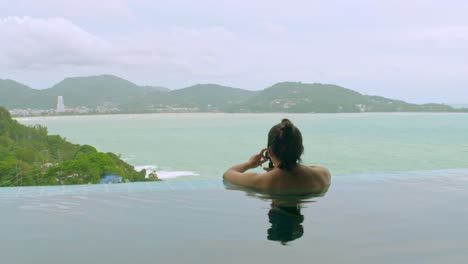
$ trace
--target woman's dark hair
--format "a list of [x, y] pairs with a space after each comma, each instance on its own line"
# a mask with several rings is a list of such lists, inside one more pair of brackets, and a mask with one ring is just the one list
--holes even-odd
[[295, 165], [301, 161], [300, 157], [303, 153], [304, 149], [302, 141], [302, 135], [298, 128], [294, 126], [292, 122], [288, 119], [283, 119], [280, 123], [276, 125], [271, 128], [268, 134], [268, 143], [267, 145], [275, 156], [280, 160], [279, 168], [289, 170]]

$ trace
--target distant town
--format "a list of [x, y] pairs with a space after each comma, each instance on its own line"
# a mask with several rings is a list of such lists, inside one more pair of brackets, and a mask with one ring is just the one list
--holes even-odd
[[109, 114], [121, 112], [118, 108], [111, 105], [105, 105], [99, 106], [93, 109], [88, 107], [83, 106], [73, 107], [66, 107], [64, 101], [64, 96], [57, 96], [57, 105], [55, 109], [13, 109], [9, 110], [10, 114], [13, 116], [21, 117], [32, 116], [62, 115], [83, 114], [81, 115], [90, 114]]
[[[70, 107], [66, 107], [64, 100], [64, 96], [57, 96], [57, 105], [55, 109], [10, 109], [9, 111], [12, 116], [17, 117], [45, 116], [68, 115], [81, 115], [104, 114], [132, 113], [122, 110], [110, 103], [105, 103], [94, 108], [84, 106]], [[200, 108], [196, 107], [168, 107], [152, 108], [147, 112], [158, 113], [181, 113], [196, 112], [200, 112]]]

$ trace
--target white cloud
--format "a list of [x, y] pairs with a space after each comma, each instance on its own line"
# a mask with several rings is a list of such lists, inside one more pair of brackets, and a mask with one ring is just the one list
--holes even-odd
[[112, 63], [112, 57], [114, 52], [114, 48], [109, 42], [87, 32], [65, 19], [61, 18], [56, 18], [40, 19], [28, 17], [10, 17], [0, 20], [0, 35], [2, 35], [2, 40], [0, 43], [0, 57], [2, 57], [0, 64], [5, 67], [28, 68], [47, 68], [62, 65], [92, 65]]
[[459, 42], [463, 42], [464, 45], [466, 45], [468, 41], [468, 24], [463, 26], [454, 26], [436, 27], [425, 29], [415, 33], [413, 37], [426, 41], [436, 41], [455, 42], [455, 43]]
[[[116, 17], [114, 18], [130, 17], [134, 15], [130, 6], [131, 1], [127, 0], [48, 0], [33, 1], [29, 0], [16, 0], [14, 1], [4, 1], [4, 3], [0, 3], [0, 9], [9, 10], [18, 10], [27, 11], [26, 15], [33, 15], [43, 17], [55, 17], [78, 18], [91, 18], [95, 17], [100, 18], [109, 18]], [[24, 15], [21, 11], [20, 15]]]
[[79, 68], [86, 68], [96, 70], [95, 74], [112, 71], [152, 71], [161, 74], [168, 74], [189, 75], [214, 76], [232, 69], [227, 62], [240, 66], [234, 62], [239, 55], [240, 43], [234, 34], [222, 27], [209, 27], [201, 29], [173, 28], [163, 31], [153, 31], [109, 38], [105, 38], [88, 32], [66, 19], [58, 18], [8, 17], [0, 20], [0, 33], [4, 40], [0, 44], [0, 69], [4, 69], [8, 72], [15, 71], [37, 71], [47, 72], [74, 69], [79, 69], [75, 72], [83, 72]]

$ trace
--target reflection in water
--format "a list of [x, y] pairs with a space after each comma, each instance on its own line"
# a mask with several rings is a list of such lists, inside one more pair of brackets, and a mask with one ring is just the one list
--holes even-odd
[[299, 203], [295, 206], [284, 206], [277, 204], [277, 200], [273, 200], [271, 206], [272, 207], [269, 212], [268, 215], [271, 226], [268, 230], [268, 240], [277, 241], [281, 242], [284, 246], [288, 242], [302, 237], [304, 230], [302, 223], [304, 221], [304, 217], [301, 213], [301, 209]]
[[301, 208], [305, 208], [306, 203], [316, 202], [312, 198], [325, 196], [326, 190], [322, 193], [318, 194], [311, 194], [298, 196], [288, 195], [281, 195], [262, 192], [240, 186], [234, 185], [226, 181], [224, 181], [225, 188], [229, 190], [235, 190], [244, 191], [247, 196], [256, 198], [267, 201], [271, 201], [271, 208], [268, 213], [269, 222], [271, 226], [267, 231], [267, 239], [273, 241], [277, 241], [286, 246], [288, 242], [301, 238], [304, 233], [304, 226], [303, 228], [304, 217], [301, 212]]

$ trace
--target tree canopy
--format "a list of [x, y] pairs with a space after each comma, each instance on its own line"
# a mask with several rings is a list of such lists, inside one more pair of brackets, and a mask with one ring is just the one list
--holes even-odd
[[102, 176], [107, 175], [117, 175], [122, 177], [126, 182], [158, 180], [156, 177], [146, 178], [146, 171], [139, 172], [135, 171], [134, 167], [123, 161], [116, 154], [99, 152], [93, 146], [74, 144], [57, 135], [49, 135], [46, 127], [40, 126], [25, 126], [10, 118], [9, 111], [0, 106], [0, 186], [56, 185], [67, 184], [76, 184], [99, 183]]

